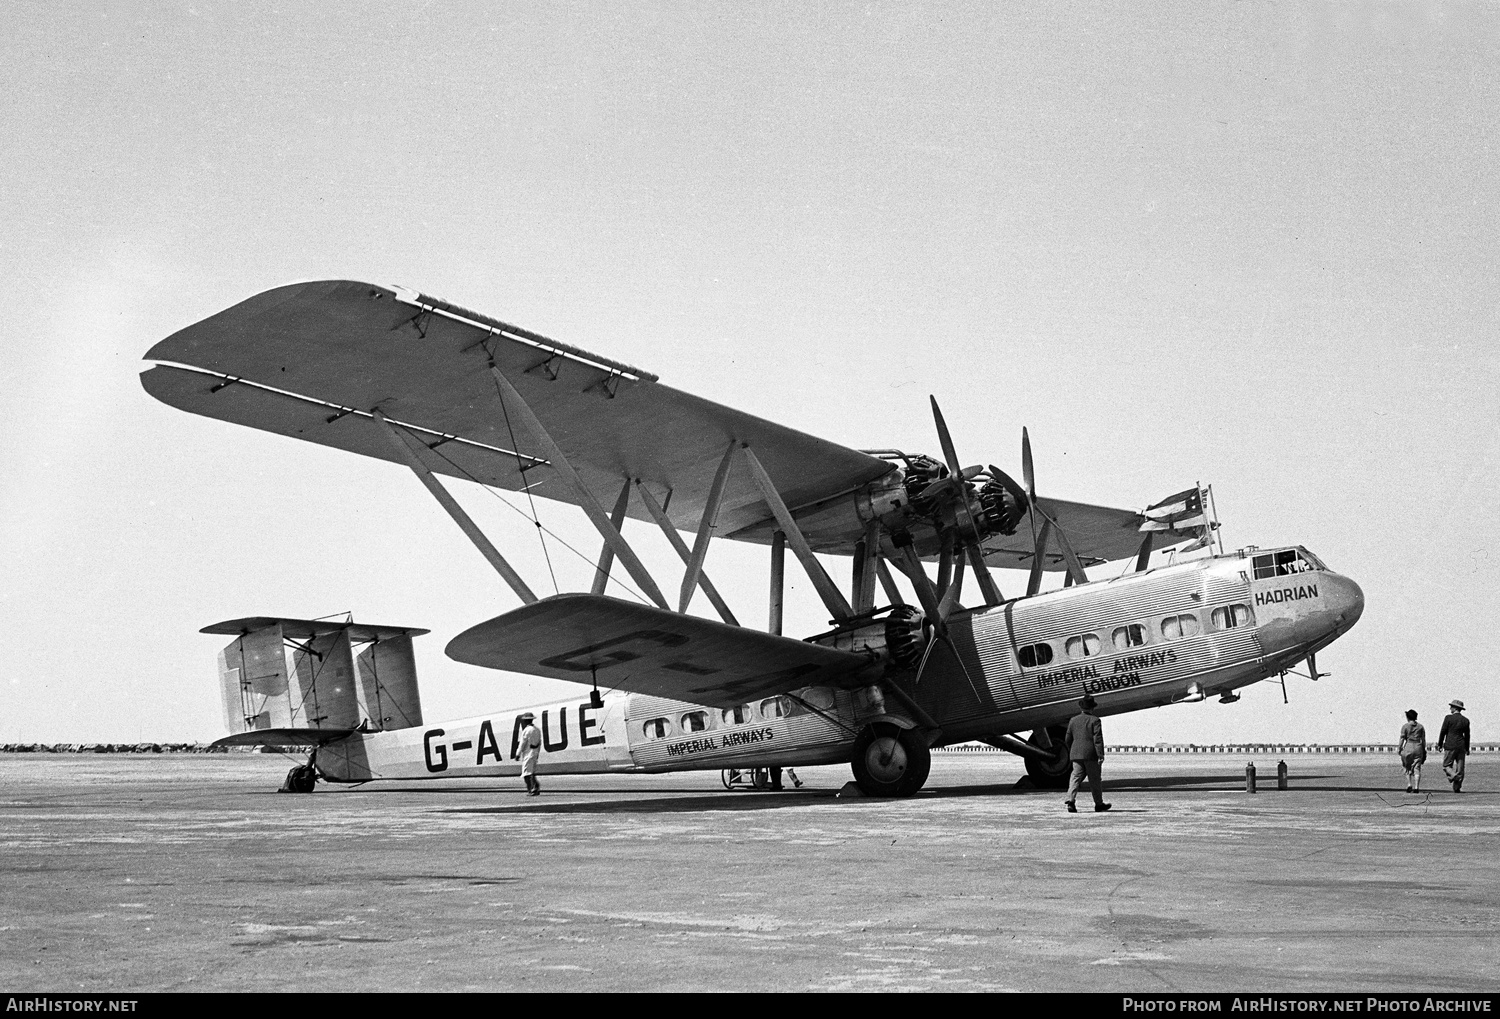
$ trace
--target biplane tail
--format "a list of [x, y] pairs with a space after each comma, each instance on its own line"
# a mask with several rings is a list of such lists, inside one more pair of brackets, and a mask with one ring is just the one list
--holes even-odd
[[372, 626], [347, 620], [306, 620], [266, 617], [252, 617], [213, 624], [199, 632], [236, 636], [219, 655], [220, 684], [228, 735], [215, 745], [253, 745], [275, 747], [327, 744], [356, 732], [419, 727], [423, 721], [411, 638], [430, 632], [419, 628]]

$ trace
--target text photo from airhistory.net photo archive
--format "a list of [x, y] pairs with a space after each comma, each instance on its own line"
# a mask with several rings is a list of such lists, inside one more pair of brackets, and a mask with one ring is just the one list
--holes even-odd
[[14, 309], [0, 386], [5, 552], [0, 597], [0, 1000], [6, 1013], [175, 1011], [187, 995], [842, 993], [1007, 993], [1096, 1014], [1492, 1012], [1500, 977], [1500, 699], [1490, 662], [1500, 536], [1500, 310], [1499, 9], [1471, 3], [543, 3], [41, 4], [25, 0], [0, 44], [0, 134], [7, 152], [0, 239]]

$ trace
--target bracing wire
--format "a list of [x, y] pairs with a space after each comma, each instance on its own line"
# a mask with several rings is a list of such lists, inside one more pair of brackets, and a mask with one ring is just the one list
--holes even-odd
[[[555, 594], [560, 592], [545, 538], [545, 530], [539, 519], [529, 485], [523, 485], [531, 511], [530, 518], [537, 528], [538, 537], [553, 585]], [[525, 480], [524, 466], [506, 404], [498, 382], [492, 377], [496, 392], [508, 430], [511, 450], [515, 452], [518, 473], [523, 481]], [[493, 353], [490, 349], [488, 339], [484, 345], [491, 369], [495, 367]]]
[[[563, 539], [555, 532], [541, 524], [539, 519], [526, 513], [526, 511], [512, 504], [489, 485], [477, 478], [460, 464], [449, 458], [439, 449], [429, 447], [427, 451], [442, 460], [464, 477], [478, 485], [509, 509], [536, 525], [543, 532], [564, 548], [597, 571], [597, 566], [591, 558]], [[652, 604], [643, 594], [616, 576], [611, 575], [610, 582], [623, 589], [642, 604]]]

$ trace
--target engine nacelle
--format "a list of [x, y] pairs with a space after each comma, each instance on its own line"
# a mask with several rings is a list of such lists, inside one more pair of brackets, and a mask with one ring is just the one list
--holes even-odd
[[977, 495], [977, 510], [971, 502], [971, 510], [976, 527], [982, 537], [987, 534], [996, 533], [1008, 536], [1014, 534], [1020, 521], [1024, 518], [1030, 507], [1024, 493], [1014, 492], [999, 479], [991, 477], [979, 489]]

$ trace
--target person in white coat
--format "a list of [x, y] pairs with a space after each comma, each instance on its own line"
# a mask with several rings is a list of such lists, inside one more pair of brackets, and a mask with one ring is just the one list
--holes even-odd
[[517, 743], [517, 750], [512, 756], [519, 759], [521, 764], [521, 776], [526, 786], [528, 795], [534, 796], [540, 795], [540, 785], [536, 775], [536, 767], [540, 754], [542, 741], [540, 732], [534, 722], [534, 715], [528, 712], [521, 715], [518, 719], [522, 727]]

